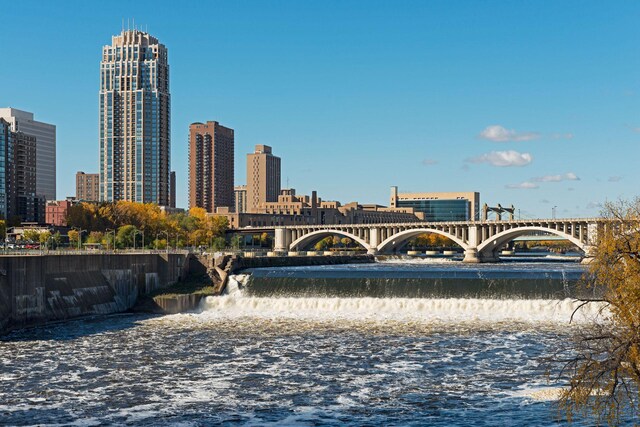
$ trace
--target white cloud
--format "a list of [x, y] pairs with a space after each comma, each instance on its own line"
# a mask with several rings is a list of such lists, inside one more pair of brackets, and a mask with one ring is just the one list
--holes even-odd
[[622, 180], [622, 176], [612, 176], [608, 178], [608, 182], [620, 182], [618, 181]]
[[435, 165], [439, 162], [433, 159], [425, 158], [427, 159], [422, 160], [422, 165], [427, 166]]
[[556, 139], [564, 139], [569, 140], [574, 138], [574, 134], [572, 133], [555, 133], [551, 135], [551, 138]]
[[563, 174], [551, 175], [547, 175], [539, 177], [535, 177], [531, 179], [534, 182], [551, 182], [572, 181], [576, 181], [581, 179], [574, 173], [570, 172]]
[[506, 151], [494, 151], [487, 153], [466, 160], [472, 163], [488, 163], [494, 166], [502, 167], [519, 166], [525, 166], [531, 163], [533, 159], [532, 155], [529, 153], [522, 153], [512, 150]]
[[500, 125], [492, 125], [485, 128], [479, 135], [480, 138], [496, 142], [521, 141], [526, 141], [536, 139], [540, 137], [539, 132], [524, 132], [520, 133], [513, 130], [509, 130]]
[[518, 184], [510, 184], [505, 186], [506, 189], [536, 189], [540, 187], [536, 184], [531, 182], [526, 181]]

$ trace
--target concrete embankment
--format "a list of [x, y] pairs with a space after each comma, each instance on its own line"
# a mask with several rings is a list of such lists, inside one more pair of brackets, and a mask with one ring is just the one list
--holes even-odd
[[270, 267], [308, 266], [319, 265], [356, 264], [357, 263], [374, 263], [376, 258], [372, 255], [362, 255], [318, 256], [299, 256], [277, 257], [260, 257], [258, 258], [240, 257], [234, 267], [233, 272], [235, 272], [246, 269]]
[[0, 257], [0, 334], [7, 331], [81, 316], [122, 312], [132, 308], [140, 296], [185, 279], [189, 271], [189, 256], [186, 252], [166, 254], [103, 254], [4, 256]]
[[191, 257], [190, 276], [186, 283], [180, 283], [150, 295], [141, 297], [133, 310], [165, 314], [170, 314], [196, 310], [200, 305], [201, 299], [207, 296], [213, 296], [220, 295], [226, 287], [229, 275], [242, 271], [249, 271], [256, 268], [323, 265], [375, 262], [375, 258], [369, 255], [319, 256], [255, 257], [245, 257], [234, 255], [224, 255], [216, 257], [209, 255]]
[[301, 266], [375, 262], [374, 257], [369, 255], [265, 257], [241, 257], [228, 255], [215, 258], [210, 255], [196, 256], [185, 253], [166, 254], [101, 254], [6, 256], [0, 257], [0, 334], [16, 329], [83, 316], [124, 312], [130, 310], [169, 314], [197, 309], [202, 298], [211, 295], [218, 295], [224, 291], [229, 275], [242, 270], [269, 267]]

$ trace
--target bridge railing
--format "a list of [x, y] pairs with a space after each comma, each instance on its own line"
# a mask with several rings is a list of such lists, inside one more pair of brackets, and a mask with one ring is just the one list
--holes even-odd
[[236, 230], [239, 231], [249, 231], [259, 229], [263, 230], [270, 229], [297, 229], [320, 228], [342, 228], [346, 227], [359, 228], [392, 227], [410, 227], [423, 226], [427, 227], [440, 226], [473, 226], [486, 225], [509, 224], [525, 224], [548, 223], [586, 223], [607, 222], [611, 220], [598, 217], [590, 218], [557, 218], [553, 219], [543, 218], [534, 219], [504, 220], [468, 221], [434, 222], [428, 222], [422, 221], [395, 223], [339, 224], [314, 224], [277, 226], [245, 227]]

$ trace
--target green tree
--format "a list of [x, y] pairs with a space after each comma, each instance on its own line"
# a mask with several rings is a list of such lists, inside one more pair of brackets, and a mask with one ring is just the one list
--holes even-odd
[[159, 238], [154, 241], [154, 245], [155, 249], [163, 250], [167, 248], [167, 240], [163, 238]]
[[231, 239], [230, 241], [230, 245], [233, 249], [237, 250], [241, 248], [244, 239], [243, 239], [242, 235], [238, 234], [234, 234]]
[[76, 230], [69, 230], [67, 235], [68, 237], [70, 247], [76, 248], [79, 244], [79, 240], [80, 236], [78, 231]]
[[95, 231], [91, 231], [87, 237], [86, 240], [87, 243], [94, 243], [92, 244], [98, 243], [102, 243], [104, 237], [104, 233], [103, 232]]
[[61, 233], [58, 231], [52, 235], [52, 246], [53, 248], [57, 248], [61, 245], [62, 239]]
[[314, 248], [317, 251], [322, 251], [327, 250], [328, 246], [327, 240], [323, 239], [315, 243]]
[[222, 237], [216, 237], [212, 239], [212, 243], [211, 248], [214, 251], [222, 251], [226, 246], [226, 240]]
[[595, 322], [581, 327], [581, 331], [577, 336], [574, 348], [570, 349], [576, 356], [570, 359], [564, 367], [571, 377], [569, 387], [563, 392], [559, 404], [567, 411], [569, 418], [576, 412], [592, 412], [601, 421], [617, 424], [621, 415], [627, 411], [636, 414], [640, 411], [639, 393], [640, 383], [640, 197], [631, 202], [623, 202], [605, 205], [603, 216], [610, 222], [598, 230], [598, 242], [584, 282], [590, 289], [602, 292], [602, 297], [594, 300], [585, 300], [584, 304], [595, 303], [604, 304], [604, 309], [598, 312], [605, 321]]
[[23, 233], [23, 236], [24, 240], [31, 242], [39, 242], [40, 235], [40, 231], [39, 230], [31, 229], [25, 229]]
[[40, 231], [38, 238], [39, 238], [39, 242], [41, 246], [45, 246], [48, 250], [49, 249], [50, 243], [50, 239], [52, 235], [50, 231], [46, 230], [41, 232]]
[[124, 225], [119, 228], [117, 232], [116, 239], [116, 243], [117, 247], [122, 248], [133, 248], [134, 236], [137, 230], [135, 226], [131, 225]]

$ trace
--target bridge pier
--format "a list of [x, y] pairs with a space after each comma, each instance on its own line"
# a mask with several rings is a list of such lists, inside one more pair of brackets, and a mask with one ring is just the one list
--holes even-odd
[[464, 253], [463, 263], [479, 263], [481, 262], [479, 256], [478, 258], [478, 253], [477, 248], [467, 248]]
[[291, 242], [291, 231], [283, 228], [276, 228], [274, 234], [275, 234], [274, 243], [274, 252], [289, 252], [289, 246]]
[[483, 263], [498, 262], [501, 260], [493, 253], [488, 254], [483, 252], [478, 252], [477, 248], [468, 248], [465, 249], [463, 261], [465, 263]]

